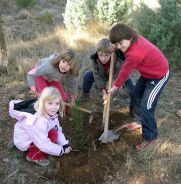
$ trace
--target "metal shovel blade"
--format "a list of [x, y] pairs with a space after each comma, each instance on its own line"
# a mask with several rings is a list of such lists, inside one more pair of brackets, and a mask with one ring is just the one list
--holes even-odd
[[106, 138], [105, 139], [104, 133], [100, 136], [98, 140], [103, 143], [113, 142], [113, 141], [118, 139], [119, 138], [119, 134], [118, 133], [114, 133], [112, 130], [108, 130], [108, 133]]

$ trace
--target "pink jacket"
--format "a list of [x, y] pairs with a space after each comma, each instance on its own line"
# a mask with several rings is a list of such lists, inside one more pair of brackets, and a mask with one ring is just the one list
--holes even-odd
[[[68, 144], [68, 140], [67, 140], [62, 132], [62, 128], [60, 127], [57, 115], [53, 117], [49, 117], [49, 116], [45, 117], [41, 117], [36, 114], [33, 115], [29, 113], [20, 111], [14, 110], [14, 104], [21, 102], [19, 101], [21, 100], [11, 100], [9, 104], [9, 112], [11, 117], [16, 119], [18, 120], [14, 128], [14, 135], [13, 137], [15, 146], [20, 150], [22, 151], [26, 151], [29, 147], [29, 145], [33, 142], [39, 149], [45, 153], [52, 155], [58, 156], [62, 154], [59, 154], [64, 152], [62, 145]], [[53, 128], [58, 128], [58, 135], [57, 144], [51, 142], [49, 138], [48, 137], [48, 132]]]

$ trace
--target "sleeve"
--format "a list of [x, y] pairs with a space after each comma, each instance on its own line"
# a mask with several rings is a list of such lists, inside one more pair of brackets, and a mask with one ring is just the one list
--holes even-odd
[[129, 54], [126, 58], [125, 63], [123, 64], [121, 69], [116, 79], [113, 84], [115, 86], [119, 88], [123, 83], [129, 76], [135, 68], [136, 66], [136, 60], [134, 59]]
[[36, 86], [35, 81], [35, 77], [40, 76], [44, 76], [50, 73], [51, 72], [51, 68], [52, 68], [51, 64], [48, 60], [44, 60], [44, 62], [38, 62], [41, 64], [38, 64], [32, 69], [27, 73], [27, 81], [30, 88], [34, 86], [34, 87]]
[[96, 65], [94, 61], [92, 63], [93, 70], [93, 74], [95, 82], [96, 85], [99, 90], [106, 89], [106, 81], [103, 76], [102, 76], [100, 71], [98, 70], [98, 66]]
[[51, 141], [48, 137], [48, 125], [47, 121], [49, 120], [38, 119], [32, 126], [29, 126], [27, 132], [28, 132], [31, 139], [34, 144], [42, 151], [48, 154], [58, 156], [63, 154], [64, 152], [63, 147], [60, 145], [56, 144], [52, 142]]
[[68, 139], [67, 141], [62, 131], [62, 126], [61, 128], [59, 124], [58, 126], [58, 135], [57, 144], [61, 145], [62, 146], [63, 146], [69, 143]]

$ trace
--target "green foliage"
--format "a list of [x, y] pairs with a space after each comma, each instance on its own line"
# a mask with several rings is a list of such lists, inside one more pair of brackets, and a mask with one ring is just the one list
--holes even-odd
[[43, 23], [47, 24], [51, 24], [53, 21], [53, 16], [50, 12], [46, 11], [42, 14], [44, 15], [41, 15], [38, 19]]
[[97, 1], [96, 10], [96, 16], [98, 19], [99, 20], [103, 22], [107, 22], [111, 24], [115, 23], [116, 22], [122, 21], [124, 22], [128, 22], [128, 21], [132, 6], [132, 0], [110, 0], [99, 0]]
[[66, 8], [65, 9], [65, 13], [63, 14], [64, 20], [64, 24], [65, 22], [66, 27], [69, 31], [74, 30], [80, 30], [84, 28], [89, 18], [88, 17], [88, 13], [89, 7], [87, 6], [92, 6], [92, 4], [87, 2], [91, 1], [89, 0], [67, 0]]
[[137, 26], [140, 34], [141, 34], [146, 37], [161, 49], [168, 59], [172, 68], [175, 69], [180, 69], [181, 67], [181, 59], [180, 61], [181, 55], [180, 49], [181, 47], [181, 14], [181, 2], [177, 0], [160, 0], [160, 8], [154, 11], [148, 8], [146, 5], [142, 4], [138, 15], [137, 22]]
[[71, 115], [73, 119], [73, 125], [75, 136], [75, 140], [74, 140], [77, 147], [78, 148], [83, 148], [87, 143], [85, 133], [83, 127], [83, 115], [78, 109], [78, 105], [75, 105], [71, 110]]
[[34, 6], [37, 2], [37, 0], [16, 0], [16, 3], [19, 8], [29, 8]]

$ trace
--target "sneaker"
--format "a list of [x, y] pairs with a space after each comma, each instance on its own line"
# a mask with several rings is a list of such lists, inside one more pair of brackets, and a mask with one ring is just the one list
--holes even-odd
[[134, 131], [142, 128], [140, 124], [136, 122], [131, 122], [133, 123], [128, 123], [126, 126], [127, 130], [130, 131]]
[[36, 160], [34, 160], [30, 158], [27, 156], [26, 155], [26, 160], [30, 162], [35, 163], [40, 166], [46, 166], [50, 165], [50, 161], [46, 159]]
[[139, 151], [145, 150], [149, 148], [150, 148], [157, 143], [157, 139], [153, 139], [155, 140], [147, 141], [149, 140], [144, 141], [140, 144], [136, 145], [136, 149]]

